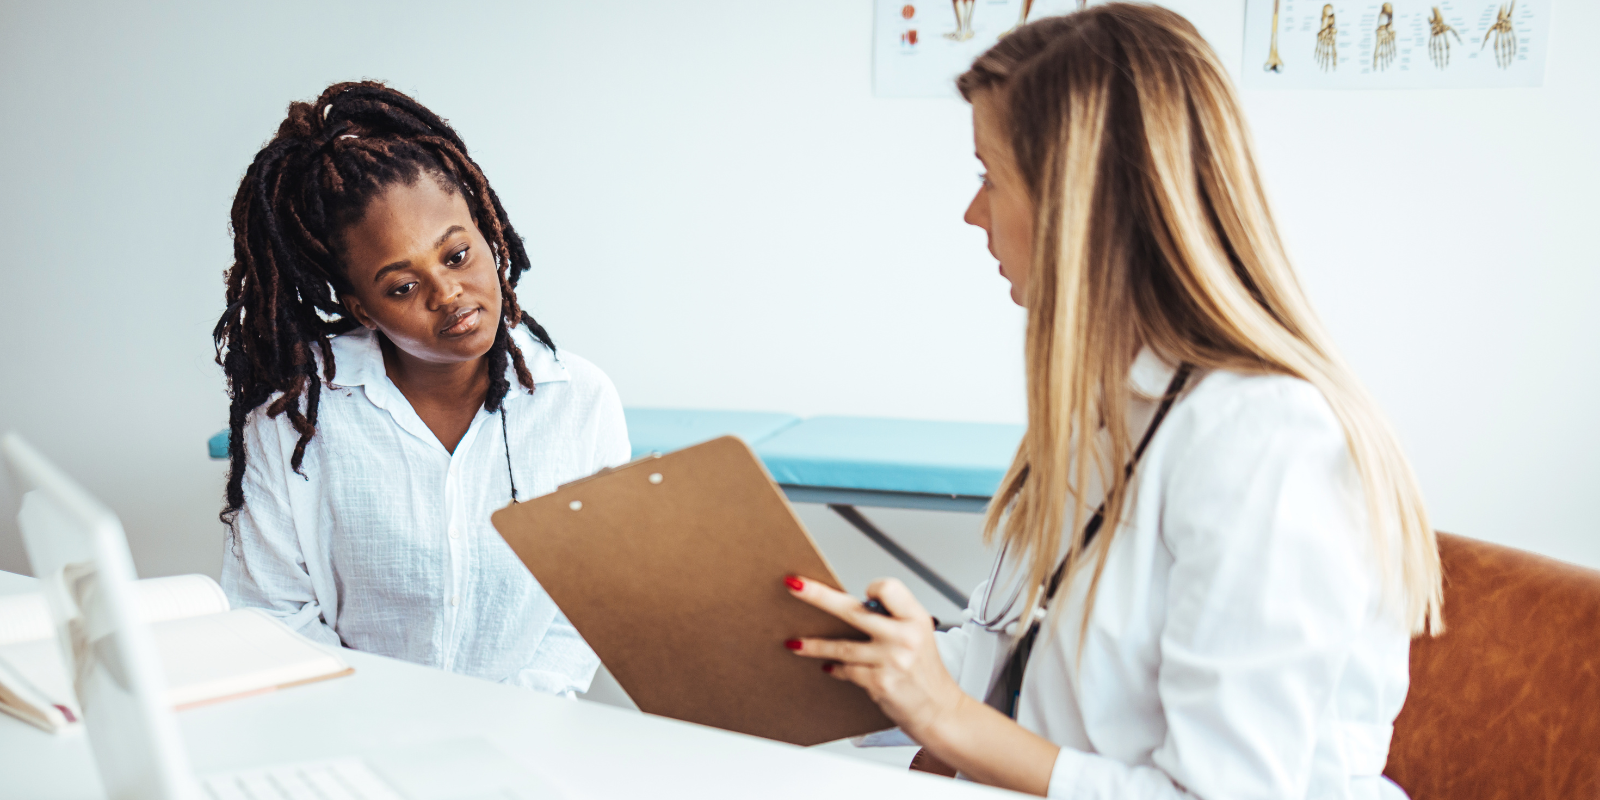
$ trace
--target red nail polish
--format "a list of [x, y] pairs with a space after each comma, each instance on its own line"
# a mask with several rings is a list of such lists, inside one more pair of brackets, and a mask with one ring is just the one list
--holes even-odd
[[793, 591], [802, 591], [805, 585], [803, 580], [795, 576], [790, 575], [785, 577], [784, 580], [785, 584]]
[[821, 664], [822, 670], [827, 673], [831, 674], [833, 670], [835, 665], [830, 662]]
[[799, 651], [802, 647], [802, 642], [797, 639], [789, 639], [784, 642], [785, 647], [793, 651]]

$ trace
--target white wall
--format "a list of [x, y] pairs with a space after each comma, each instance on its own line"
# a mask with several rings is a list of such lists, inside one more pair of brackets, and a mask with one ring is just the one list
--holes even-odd
[[[0, 280], [0, 427], [21, 430], [123, 513], [142, 574], [217, 571], [222, 465], [206, 460], [203, 440], [226, 422], [226, 402], [209, 343], [229, 259], [228, 204], [245, 167], [293, 99], [309, 99], [332, 80], [384, 77], [454, 121], [499, 190], [537, 261], [520, 294], [561, 343], [608, 370], [628, 403], [1012, 421], [1021, 420], [1020, 322], [978, 234], [958, 221], [974, 182], [967, 109], [956, 101], [877, 100], [871, 97], [868, 1], [722, 2], [418, 4], [293, 2], [139, 7], [114, 2], [0, 6]], [[1591, 240], [1600, 162], [1593, 147], [1600, 96], [1600, 54], [1582, 36], [1600, 27], [1600, 5], [1568, 2], [1557, 9], [1545, 88], [1499, 91], [1255, 93], [1244, 96], [1278, 215], [1313, 297], [1350, 358], [1394, 419], [1413, 457], [1441, 527], [1600, 567], [1600, 425], [1596, 415], [1600, 346], [1589, 307], [1600, 286]], [[1241, 0], [1177, 2], [1232, 64], [1240, 64]], [[0, 488], [0, 569], [25, 571], [9, 487]], [[952, 543], [931, 554], [965, 575], [976, 548]], [[975, 517], [910, 518], [900, 524], [976, 532]]]

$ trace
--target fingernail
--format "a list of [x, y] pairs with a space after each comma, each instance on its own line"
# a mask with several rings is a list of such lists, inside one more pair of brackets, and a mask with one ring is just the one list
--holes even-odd
[[793, 591], [801, 591], [804, 587], [804, 581], [796, 576], [791, 575], [785, 577], [784, 580], [785, 584]]
[[831, 663], [823, 663], [821, 667], [823, 671], [830, 674], [833, 670], [835, 665]]
[[784, 642], [785, 647], [793, 651], [799, 651], [802, 647], [802, 642], [797, 639], [789, 639]]

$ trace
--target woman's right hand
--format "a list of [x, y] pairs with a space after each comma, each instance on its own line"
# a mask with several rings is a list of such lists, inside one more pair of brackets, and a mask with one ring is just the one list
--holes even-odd
[[858, 684], [906, 734], [919, 741], [931, 740], [937, 726], [952, 722], [968, 698], [946, 669], [937, 649], [933, 619], [904, 584], [892, 578], [877, 581], [868, 588], [867, 596], [882, 603], [891, 616], [874, 613], [853, 596], [814, 581], [792, 576], [785, 581], [794, 596], [841, 619], [872, 637], [868, 642], [820, 639], [792, 639], [785, 643], [799, 656], [825, 660], [821, 667], [835, 678]]
[[791, 576], [784, 580], [796, 597], [842, 619], [873, 638], [867, 642], [823, 639], [791, 639], [785, 644], [798, 655], [823, 660], [822, 668], [834, 677], [860, 685], [891, 720], [949, 770], [957, 769], [976, 781], [1043, 796], [1046, 792], [1059, 748], [962, 691], [940, 658], [931, 617], [903, 584], [893, 579], [880, 580], [868, 588], [868, 597], [879, 600], [892, 616], [874, 613], [854, 597], [817, 582]]

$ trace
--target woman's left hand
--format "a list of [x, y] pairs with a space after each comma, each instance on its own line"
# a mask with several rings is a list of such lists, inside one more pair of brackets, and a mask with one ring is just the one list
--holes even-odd
[[893, 579], [878, 580], [869, 587], [866, 594], [882, 603], [892, 616], [877, 615], [852, 596], [811, 580], [791, 576], [785, 581], [794, 596], [833, 615], [872, 637], [867, 642], [808, 638], [787, 640], [786, 645], [799, 656], [824, 660], [823, 667], [833, 677], [858, 684], [906, 734], [925, 743], [940, 725], [953, 724], [966, 697], [943, 663], [936, 646], [933, 619], [900, 581]]

